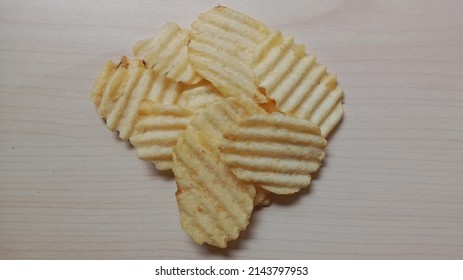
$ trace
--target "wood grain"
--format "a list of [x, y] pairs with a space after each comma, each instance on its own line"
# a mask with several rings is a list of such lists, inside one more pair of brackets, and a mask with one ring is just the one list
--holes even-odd
[[226, 258], [365, 259], [463, 259], [463, 124], [463, 1], [251, 1], [223, 1], [219, 3], [250, 14], [286, 34], [292, 34], [336, 74], [346, 93], [345, 118], [329, 141], [328, 156], [320, 173], [310, 189], [295, 198], [276, 202], [270, 207], [256, 211], [252, 224], [239, 241], [224, 251], [194, 244], [180, 228], [174, 195], [175, 185], [172, 175], [155, 171], [153, 166], [137, 159], [133, 150], [104, 127], [90, 101], [90, 90], [94, 79], [105, 61], [131, 53], [131, 48], [137, 40], [150, 37], [167, 21], [175, 21], [186, 28], [199, 13], [216, 5], [218, 1], [117, 1], [98, 1], [2, 1], [0, 12], [0, 201], [0, 259], [143, 259], [183, 258], [190, 259]]

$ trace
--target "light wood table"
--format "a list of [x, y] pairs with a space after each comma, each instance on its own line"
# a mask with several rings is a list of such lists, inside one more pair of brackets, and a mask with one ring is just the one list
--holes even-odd
[[218, 1], [9, 1], [0, 3], [0, 259], [57, 259], [226, 258], [390, 259], [463, 258], [463, 1], [233, 1], [219, 2], [258, 18], [274, 29], [291, 34], [335, 74], [346, 91], [345, 118], [329, 141], [328, 156], [320, 173], [308, 191], [255, 212], [251, 226], [227, 251], [195, 245], [181, 229], [174, 195], [175, 183], [171, 173], [159, 173], [149, 164], [137, 159], [134, 150], [104, 127], [89, 98], [92, 83], [105, 61], [130, 54], [135, 41], [153, 36], [166, 21], [174, 21], [187, 28], [199, 13], [215, 6]]

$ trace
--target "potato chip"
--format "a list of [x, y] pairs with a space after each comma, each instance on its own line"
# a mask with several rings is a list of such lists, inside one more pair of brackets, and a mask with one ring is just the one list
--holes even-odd
[[295, 44], [293, 37], [270, 31], [268, 27], [244, 14], [219, 5], [200, 15], [192, 25], [192, 31], [184, 30], [174, 23], [166, 23], [155, 37], [137, 42], [133, 49], [136, 58], [122, 57], [119, 64], [108, 61], [93, 84], [92, 99], [100, 117], [106, 121], [106, 126], [113, 131], [118, 131], [121, 139], [130, 141], [135, 148], [140, 159], [154, 163], [158, 170], [173, 170], [177, 185], [176, 198], [182, 227], [195, 242], [225, 248], [228, 242], [236, 239], [248, 225], [254, 208], [269, 205], [273, 197], [295, 193], [310, 185], [313, 174], [318, 170], [325, 155], [326, 138], [342, 118], [344, 92], [337, 82], [336, 76], [327, 72], [326, 66], [317, 63], [315, 55], [306, 54], [305, 46]]
[[322, 135], [326, 137], [342, 118], [343, 112], [342, 104], [343, 100], [343, 91], [336, 81], [336, 76], [326, 72], [326, 66], [317, 64], [314, 55], [306, 55], [304, 46], [295, 45], [293, 37], [283, 37], [280, 32], [273, 32], [257, 45], [253, 58], [253, 69], [257, 84], [265, 90], [268, 98], [275, 100], [276, 106], [280, 111], [308, 119], [320, 127]]
[[[106, 62], [102, 70], [95, 81], [93, 86], [91, 98], [96, 107], [100, 107], [100, 105], [103, 93], [107, 85], [110, 81], [114, 74], [114, 73], [118, 67], [119, 66], [114, 63], [115, 62], [110, 61]], [[102, 117], [101, 114], [100, 117]]]
[[108, 67], [112, 68], [115, 64], [111, 61], [107, 62], [99, 77], [96, 79], [92, 95], [92, 99], [97, 109], [98, 114], [101, 118], [106, 119], [113, 109], [117, 99], [121, 96], [127, 82], [130, 73], [132, 73], [138, 69], [137, 65], [137, 61], [132, 61], [130, 68], [129, 65], [129, 59], [126, 57], [122, 57], [120, 63], [113, 69], [108, 69]]
[[222, 161], [228, 165], [237, 178], [245, 182], [257, 184], [268, 191], [279, 194], [289, 194], [294, 193], [309, 185], [311, 180], [310, 174], [317, 170], [325, 156], [324, 148], [327, 142], [320, 134], [320, 129], [308, 120], [287, 116], [280, 113], [274, 113], [270, 115], [255, 115], [244, 118], [238, 125], [229, 129], [224, 135], [223, 141], [220, 147]]
[[235, 96], [244, 95], [254, 100], [258, 103], [266, 103], [268, 100], [264, 94], [260, 92], [255, 82], [251, 66], [253, 52], [258, 43], [266, 37], [270, 32], [268, 28], [263, 24], [243, 14], [225, 7], [219, 6], [201, 15], [192, 25], [191, 40], [188, 46], [188, 54], [194, 69], [202, 76], [209, 81], [221, 92], [226, 96]]
[[136, 125], [134, 134], [130, 138], [130, 142], [134, 145], [137, 150], [137, 155], [141, 159], [153, 162], [158, 170], [168, 170], [172, 168], [172, 148], [176, 144], [178, 134], [187, 128], [185, 127], [193, 117], [197, 113], [211, 103], [224, 100], [224, 97], [214, 88], [210, 82], [204, 80], [199, 83], [192, 85], [181, 85], [181, 93], [177, 103], [179, 105], [166, 105], [148, 100], [143, 102], [138, 112], [139, 118]]
[[209, 82], [204, 80], [194, 85], [187, 85], [183, 87], [182, 93], [178, 101], [178, 105], [182, 106], [194, 112], [197, 112], [203, 109], [207, 106], [215, 102], [219, 101], [223, 101], [225, 97]]
[[136, 149], [138, 157], [143, 160], [153, 162], [158, 170], [168, 170], [172, 168], [172, 149], [176, 144], [179, 133], [185, 130], [188, 123], [189, 123], [195, 114], [177, 105], [167, 105], [158, 103], [151, 100], [144, 100], [140, 105], [137, 123], [133, 134], [130, 138], [130, 142]]
[[176, 195], [180, 216], [180, 221], [184, 230], [199, 244], [207, 243], [222, 248], [226, 247], [228, 241], [238, 238], [239, 232], [245, 229], [249, 222], [253, 209], [256, 191], [253, 185], [238, 180], [224, 163], [220, 161], [220, 153], [218, 147], [222, 137], [222, 133], [231, 125], [243, 117], [248, 115], [264, 112], [256, 105], [245, 104], [235, 99], [227, 99], [221, 102], [214, 103], [203, 110], [189, 123], [186, 130], [181, 133], [173, 152], [173, 158], [174, 162], [173, 169], [176, 178], [178, 189]]
[[150, 39], [138, 41], [133, 49], [134, 55], [144, 59], [149, 67], [153, 68], [158, 74], [166, 74], [167, 78], [177, 82], [182, 82], [188, 84], [195, 84], [202, 80], [202, 77], [195, 72], [189, 60], [187, 52], [187, 45], [190, 39], [189, 33], [174, 23], [168, 21], [161, 29], [160, 33], [156, 36]]
[[130, 59], [126, 57], [122, 57], [121, 61], [114, 71], [110, 61], [106, 64], [100, 76], [96, 80], [92, 98], [98, 110], [99, 116], [106, 120], [106, 125], [111, 131], [119, 130], [119, 137], [123, 140], [127, 140], [133, 132], [134, 127], [136, 123], [138, 109], [142, 100], [147, 99], [153, 100], [165, 104], [176, 104], [181, 93], [181, 86], [178, 84], [169, 80], [163, 75], [159, 75], [150, 69], [147, 69], [143, 62], [138, 59]]

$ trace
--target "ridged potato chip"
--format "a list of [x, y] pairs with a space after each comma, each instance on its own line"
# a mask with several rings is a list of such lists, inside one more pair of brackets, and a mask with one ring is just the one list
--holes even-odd
[[106, 126], [113, 131], [119, 131], [119, 138], [126, 141], [131, 135], [136, 124], [138, 111], [140, 104], [144, 99], [148, 99], [159, 102], [163, 104], [173, 104], [177, 103], [182, 89], [180, 85], [167, 79], [164, 75], [159, 75], [150, 69], [148, 70], [141, 59], [122, 57], [121, 61], [115, 69], [113, 62], [108, 62], [99, 76], [96, 80], [92, 96], [94, 103], [101, 118], [106, 119]]
[[122, 57], [120, 63], [116, 65], [116, 64], [109, 60], [105, 65], [102, 71], [95, 81], [92, 93], [92, 100], [96, 107], [98, 115], [103, 119], [106, 119], [109, 114], [113, 109], [115, 105], [115, 101], [121, 96], [127, 82], [129, 75], [129, 70], [131, 74], [138, 69], [137, 65], [137, 61], [134, 61], [129, 68], [129, 59], [126, 57]]
[[178, 105], [182, 106], [194, 112], [198, 112], [206, 107], [211, 104], [218, 101], [222, 101], [226, 98], [209, 82], [204, 80], [194, 85], [187, 85], [183, 87], [182, 93], [178, 101]]
[[214, 103], [203, 110], [189, 123], [186, 130], [181, 133], [173, 152], [173, 158], [174, 162], [173, 169], [176, 179], [178, 189], [176, 195], [182, 228], [191, 236], [194, 241], [200, 244], [207, 243], [218, 247], [225, 248], [228, 241], [238, 238], [240, 232], [247, 227], [253, 210], [256, 191], [253, 185], [239, 180], [233, 175], [228, 167], [221, 161], [218, 146], [221, 141], [223, 132], [231, 125], [247, 115], [265, 113], [256, 105], [246, 104], [234, 99], [227, 99], [221, 102]]
[[327, 72], [326, 66], [317, 63], [315, 55], [307, 54], [304, 46], [295, 44], [293, 37], [270, 31], [268, 27], [249, 16], [222, 6], [218, 6], [198, 16], [189, 32], [170, 22], [166, 23], [155, 37], [137, 42], [133, 48], [134, 58], [122, 57], [120, 63], [107, 62], [94, 83], [91, 97], [99, 116], [106, 121], [106, 126], [113, 131], [119, 131], [119, 139], [131, 141], [139, 158], [153, 163], [158, 170], [173, 170], [177, 186], [176, 196], [181, 226], [195, 242], [225, 248], [228, 242], [236, 239], [249, 224], [254, 208], [269, 205], [271, 199], [295, 193], [310, 185], [313, 174], [318, 170], [325, 156], [326, 138], [342, 119], [344, 91], [337, 83], [336, 76]]
[[258, 43], [266, 37], [270, 32], [268, 28], [263, 24], [243, 14], [225, 7], [219, 6], [207, 12], [200, 15], [192, 25], [191, 40], [188, 46], [188, 54], [194, 69], [202, 76], [209, 81], [221, 92], [227, 97], [243, 95], [254, 100], [258, 103], [265, 103], [269, 101], [264, 94], [260, 92], [254, 80], [253, 74], [251, 66], [253, 52]]
[[149, 67], [153, 68], [158, 74], [166, 74], [167, 78], [177, 82], [182, 82], [188, 84], [195, 84], [202, 80], [202, 77], [200, 76], [194, 71], [189, 59], [187, 52], [187, 45], [190, 39], [189, 33], [174, 23], [168, 21], [161, 29], [159, 34], [153, 38], [137, 42], [133, 49], [134, 55], [144, 59]]
[[277, 113], [269, 115], [255, 115], [244, 118], [238, 125], [230, 128], [223, 136], [223, 141], [220, 146], [221, 160], [228, 165], [237, 178], [245, 182], [257, 184], [268, 191], [278, 194], [289, 194], [294, 193], [309, 185], [311, 180], [311, 174], [319, 169], [320, 163], [325, 157], [324, 148], [327, 142], [320, 134], [320, 129], [310, 121]]
[[260, 87], [264, 88], [268, 98], [275, 100], [277, 108], [282, 112], [292, 114], [299, 117], [308, 119], [320, 127], [322, 135], [326, 137], [342, 118], [343, 112], [343, 91], [336, 81], [336, 75], [326, 73], [326, 66], [317, 64], [315, 55], [306, 55], [304, 46], [295, 44], [293, 36], [283, 37], [281, 32], [274, 32], [261, 41], [256, 47], [252, 63], [256, 81]]
[[130, 142], [136, 149], [138, 157], [143, 160], [153, 162], [158, 170], [168, 170], [172, 168], [172, 150], [177, 142], [178, 135], [185, 130], [188, 123], [190, 122], [194, 115], [191, 111], [177, 105], [167, 105], [158, 103], [151, 100], [144, 100], [140, 105], [138, 113], [138, 120], [133, 135], [129, 138]]
[[[106, 62], [102, 70], [96, 79], [95, 79], [92, 91], [91, 99], [97, 108], [99, 108], [101, 103], [102, 97], [106, 87], [107, 87], [108, 83], [110, 83], [113, 78], [114, 74], [116, 71], [120, 66], [111, 61], [107, 61], [109, 62]], [[100, 110], [97, 110], [100, 117], [103, 118], [103, 117], [100, 112]]]

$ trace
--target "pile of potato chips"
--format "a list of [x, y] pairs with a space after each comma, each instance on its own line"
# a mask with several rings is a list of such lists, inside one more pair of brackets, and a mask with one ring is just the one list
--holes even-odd
[[337, 83], [335, 75], [326, 72], [326, 66], [318, 64], [314, 55], [306, 53], [304, 46], [295, 44], [293, 37], [269, 30], [267, 26], [243, 14], [225, 7], [218, 6], [198, 17], [188, 31], [173, 23], [166, 23], [156, 37], [140, 41], [133, 48], [134, 56], [130, 58], [124, 56], [119, 63], [107, 62], [94, 84], [92, 98], [100, 117], [106, 120], [106, 125], [110, 130], [119, 132], [120, 139], [129, 141], [135, 147], [139, 158], [154, 163], [158, 170], [174, 170], [177, 186], [176, 195], [182, 228], [198, 243], [204, 243], [223, 248], [227, 246], [227, 242], [236, 239], [249, 223], [253, 208], [270, 204], [270, 194], [289, 195], [309, 186], [312, 174], [318, 170], [325, 155], [326, 137], [341, 120], [343, 113], [343, 90]]

